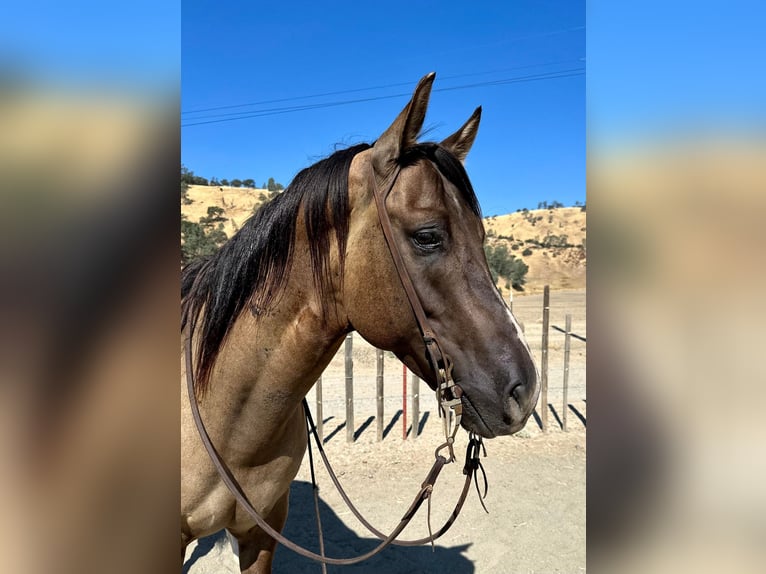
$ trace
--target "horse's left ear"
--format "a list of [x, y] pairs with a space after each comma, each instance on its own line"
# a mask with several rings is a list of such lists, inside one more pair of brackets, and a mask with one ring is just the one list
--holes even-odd
[[442, 141], [440, 145], [445, 148], [458, 158], [461, 162], [465, 160], [473, 144], [478, 131], [482, 110], [480, 105], [463, 126], [450, 136]]
[[372, 160], [375, 171], [382, 177], [387, 177], [390, 173], [401, 152], [416, 143], [416, 138], [422, 127], [424, 121], [435, 74], [432, 72], [422, 78], [419, 82], [410, 101], [391, 125], [378, 139], [374, 145]]

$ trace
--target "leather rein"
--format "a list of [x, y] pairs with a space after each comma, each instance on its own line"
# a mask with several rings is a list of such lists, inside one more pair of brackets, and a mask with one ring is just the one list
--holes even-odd
[[[443, 526], [435, 532], [431, 531], [430, 516], [431, 496], [436, 481], [444, 465], [455, 461], [453, 442], [462, 418], [461, 388], [451, 379], [452, 364], [448, 356], [443, 353], [435, 333], [429, 323], [395, 240], [392, 225], [385, 206], [386, 199], [395, 184], [401, 170], [398, 165], [386, 193], [382, 195], [377, 186], [374, 170], [370, 169], [373, 193], [382, 230], [404, 290], [411, 306], [425, 345], [426, 355], [437, 380], [436, 394], [445, 434], [445, 442], [436, 449], [434, 462], [414, 499], [391, 534], [385, 535], [370, 524], [353, 505], [340, 483], [328, 460], [305, 398], [303, 402], [309, 437], [308, 447], [320, 541], [320, 554], [311, 551], [286, 538], [263, 518], [253, 506], [232, 473], [215, 448], [202, 420], [194, 389], [192, 351], [190, 337], [186, 337], [184, 346], [187, 388], [193, 418], [203, 444], [220, 477], [232, 495], [262, 530], [282, 545], [303, 556], [322, 563], [324, 572], [325, 564], [342, 565], [357, 564], [374, 556], [391, 544], [402, 546], [417, 546], [432, 543], [447, 532], [459, 515], [473, 480], [485, 511], [483, 500], [487, 492], [487, 478], [480, 460], [481, 451], [486, 453], [481, 437], [470, 434], [463, 471], [466, 478], [455, 508]], [[315, 481], [311, 440], [312, 436], [331, 479], [344, 501], [355, 516], [381, 543], [369, 552], [353, 558], [334, 558], [325, 556], [318, 502], [318, 488]], [[425, 501], [428, 501], [428, 524], [429, 536], [416, 540], [398, 540], [397, 536], [405, 529]], [[481, 470], [484, 481], [484, 495], [479, 490], [477, 470]], [[451, 409], [456, 418], [451, 426], [447, 416]], [[448, 452], [448, 458], [439, 453], [446, 448]]]

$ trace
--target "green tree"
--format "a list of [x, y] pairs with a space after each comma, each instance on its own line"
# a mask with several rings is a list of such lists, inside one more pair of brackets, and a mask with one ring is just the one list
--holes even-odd
[[514, 258], [513, 260], [513, 264], [509, 279], [513, 288], [521, 291], [526, 281], [526, 275], [529, 269], [528, 265], [523, 262], [523, 260]]
[[273, 177], [270, 177], [268, 180], [267, 187], [268, 191], [272, 191], [272, 192], [277, 190], [276, 185], [276, 183]]
[[182, 164], [181, 167], [181, 182], [188, 185], [193, 184], [193, 178], [195, 177], [192, 171], [189, 170], [186, 166]]
[[541, 243], [542, 246], [550, 248], [553, 247], [568, 247], [568, 236], [566, 235], [557, 236], [557, 235], [550, 234], [545, 237]]
[[231, 180], [231, 186], [234, 187], [238, 188], [242, 186], [242, 181], [238, 179], [235, 179]]
[[516, 290], [520, 290], [524, 284], [526, 275], [528, 271], [528, 266], [520, 259], [511, 254], [505, 244], [500, 244], [495, 246], [487, 245], [484, 246], [485, 253], [493, 280], [497, 284], [501, 277], [506, 278]]
[[255, 188], [255, 183], [253, 179], [249, 178], [242, 181], [242, 185], [245, 187], [250, 188]]
[[200, 224], [204, 226], [209, 226], [218, 223], [222, 223], [226, 221], [224, 214], [225, 213], [224, 209], [218, 206], [209, 206], [207, 209], [207, 216], [202, 217], [200, 220]]
[[223, 186], [229, 186], [230, 184], [228, 180], [228, 179], [223, 178], [225, 179], [221, 179], [220, 184]]
[[182, 164], [181, 167], [181, 181], [186, 183], [190, 185], [210, 185], [207, 179], [200, 176], [196, 176], [193, 171], [189, 170], [187, 167]]
[[227, 239], [220, 223], [220, 228], [214, 229], [208, 233], [201, 224], [182, 219], [181, 224], [181, 230], [182, 242], [181, 247], [182, 263], [187, 264], [195, 259], [199, 257], [209, 256], [215, 253], [221, 244]]
[[[227, 239], [222, 222], [204, 222], [196, 223], [188, 221], [185, 217], [182, 217], [181, 224], [181, 255], [183, 264], [187, 264], [197, 258], [207, 256], [213, 255]], [[217, 208], [209, 208], [208, 213], [212, 209]]]
[[181, 200], [183, 204], [187, 204], [187, 205], [192, 203], [192, 201], [188, 196], [188, 190], [189, 184], [185, 182], [182, 179], [181, 184]]

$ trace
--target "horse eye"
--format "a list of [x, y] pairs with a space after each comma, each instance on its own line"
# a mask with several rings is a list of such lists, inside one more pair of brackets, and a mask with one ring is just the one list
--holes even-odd
[[434, 230], [424, 230], [416, 232], [413, 236], [414, 243], [421, 249], [428, 251], [433, 251], [441, 247], [442, 241], [440, 234]]

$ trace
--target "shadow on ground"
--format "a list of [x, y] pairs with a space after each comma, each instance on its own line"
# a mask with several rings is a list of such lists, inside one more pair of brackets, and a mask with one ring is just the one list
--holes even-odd
[[[470, 574], [475, 571], [474, 564], [463, 555], [471, 544], [448, 548], [437, 544], [433, 551], [430, 546], [416, 547], [406, 547], [390, 546], [374, 557], [357, 565], [347, 566], [328, 566], [326, 571], [347, 574], [409, 574], [440, 572]], [[284, 531], [286, 537], [314, 552], [318, 552], [319, 547], [311, 483], [296, 481], [291, 486], [289, 518]], [[365, 554], [381, 543], [373, 537], [360, 537], [348, 527], [320, 497], [319, 503], [325, 544], [325, 554], [330, 557], [345, 558]], [[275, 555], [273, 574], [287, 574], [321, 572], [321, 565], [280, 546]], [[187, 573], [192, 565], [214, 549], [226, 544], [226, 534], [222, 531], [217, 534], [200, 540], [192, 555], [184, 565], [183, 572]]]

